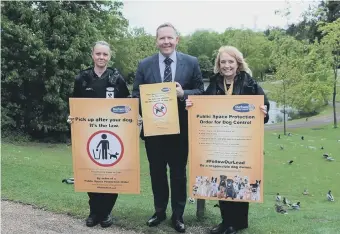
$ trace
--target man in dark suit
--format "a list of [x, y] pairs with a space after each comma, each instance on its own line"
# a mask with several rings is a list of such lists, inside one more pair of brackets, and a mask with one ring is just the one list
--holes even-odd
[[171, 202], [172, 210], [172, 223], [176, 231], [181, 232], [185, 232], [183, 217], [187, 194], [186, 191], [186, 169], [188, 154], [188, 116], [185, 107], [185, 100], [188, 95], [199, 95], [203, 93], [204, 87], [202, 77], [197, 58], [175, 51], [179, 38], [176, 29], [170, 24], [166, 23], [159, 26], [156, 32], [156, 44], [160, 52], [142, 60], [139, 64], [134, 82], [132, 96], [139, 98], [140, 94], [139, 85], [166, 82], [175, 82], [178, 101], [178, 108], [180, 128], [180, 134], [144, 137], [143, 130], [141, 132], [141, 136], [145, 141], [146, 150], [149, 163], [154, 202], [155, 213], [147, 222], [147, 226], [156, 226], [161, 222], [166, 219], [166, 211], [169, 198], [169, 189], [167, 177], [167, 165], [169, 165], [170, 171]]

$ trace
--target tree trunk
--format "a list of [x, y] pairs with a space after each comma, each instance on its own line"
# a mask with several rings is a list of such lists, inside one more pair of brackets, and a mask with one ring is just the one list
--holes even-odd
[[337, 128], [337, 124], [336, 111], [336, 95], [337, 79], [337, 68], [335, 65], [334, 72], [334, 77], [335, 81], [334, 79], [333, 95], [333, 106], [334, 122], [334, 128]]
[[286, 104], [285, 93], [286, 95], [285, 90], [285, 85], [283, 85], [283, 90], [284, 94], [283, 92], [284, 97], [284, 101], [283, 99], [284, 104], [283, 108], [284, 108], [283, 110], [284, 114], [283, 112], [284, 115], [284, 119], [283, 117], [284, 121], [284, 135], [286, 135]]
[[285, 116], [286, 112], [286, 106], [284, 102], [284, 112], [283, 110], [284, 114], [284, 135], [286, 135], [286, 114]]

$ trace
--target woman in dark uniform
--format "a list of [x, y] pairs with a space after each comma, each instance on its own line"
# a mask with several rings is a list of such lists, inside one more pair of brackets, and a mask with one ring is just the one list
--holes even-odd
[[[111, 52], [109, 44], [104, 41], [97, 41], [92, 49], [92, 55], [94, 66], [80, 72], [75, 79], [73, 95], [74, 98], [127, 98], [130, 94], [124, 79], [118, 71], [118, 69], [106, 67], [111, 57]], [[118, 197], [118, 194], [98, 193], [88, 192], [89, 199], [90, 213], [86, 221], [86, 226], [93, 227], [99, 223], [103, 227], [108, 227], [112, 225], [112, 219], [110, 214]], [[69, 117], [67, 122], [72, 123], [71, 117]]]
[[[219, 49], [215, 62], [214, 72], [215, 74], [210, 80], [209, 86], [205, 92], [205, 95], [264, 95], [264, 105], [260, 107], [260, 108], [264, 114], [264, 123], [267, 123], [269, 119], [268, 110], [269, 112], [269, 102], [263, 90], [251, 76], [251, 72], [249, 69], [247, 64], [244, 59], [242, 53], [237, 48], [230, 46], [224, 46]], [[235, 234], [239, 230], [248, 228], [248, 218], [249, 202], [233, 202], [220, 200], [219, 203], [222, 219], [222, 223], [214, 227], [210, 231], [211, 234]], [[186, 103], [187, 109], [194, 104], [191, 100], [187, 99]]]

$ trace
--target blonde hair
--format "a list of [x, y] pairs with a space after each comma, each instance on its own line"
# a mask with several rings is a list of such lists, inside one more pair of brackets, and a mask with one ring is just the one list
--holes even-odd
[[107, 46], [109, 49], [110, 55], [111, 53], [111, 49], [110, 44], [105, 41], [99, 41], [95, 42], [92, 48], [91, 52], [93, 53], [95, 46], [100, 45]]
[[235, 47], [231, 46], [223, 46], [219, 48], [215, 61], [214, 70], [214, 72], [215, 74], [220, 73], [220, 57], [221, 53], [226, 53], [231, 56], [237, 61], [238, 67], [238, 71], [244, 71], [251, 75], [252, 75], [252, 73], [248, 66], [248, 65], [245, 60], [242, 53]]

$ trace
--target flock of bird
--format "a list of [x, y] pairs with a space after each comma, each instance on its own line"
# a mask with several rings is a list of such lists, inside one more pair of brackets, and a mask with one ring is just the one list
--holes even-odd
[[[287, 210], [285, 207], [289, 208], [292, 210], [300, 210], [301, 206], [301, 204], [299, 201], [296, 203], [290, 203], [286, 197], [283, 197], [283, 199], [281, 199], [281, 196], [278, 192], [275, 199], [276, 201], [275, 208], [276, 212], [283, 214], [288, 214]], [[328, 201], [333, 202], [334, 202], [334, 198], [331, 192], [331, 190], [330, 189], [326, 195]], [[303, 195], [309, 195], [309, 193], [307, 189], [305, 189], [303, 193]]]
[[[328, 154], [329, 153], [324, 153], [323, 156], [327, 161], [334, 161], [335, 159]], [[288, 162], [289, 166], [290, 165], [295, 161], [291, 160], [289, 161]], [[280, 145], [280, 149], [283, 150], [284, 150], [284, 146], [282, 145]], [[304, 140], [305, 139], [304, 136], [301, 136], [301, 140]], [[281, 139], [281, 135], [279, 133], [278, 138], [279, 139]], [[321, 146], [321, 150], [324, 150], [324, 148], [325, 147]], [[291, 133], [288, 133], [288, 136], [292, 136]], [[314, 146], [313, 148], [315, 148]]]
[[[301, 208], [301, 204], [299, 201], [296, 203], [290, 203], [286, 197], [283, 197], [283, 199], [281, 199], [281, 195], [278, 193], [277, 192], [276, 199], [275, 208], [276, 212], [283, 214], [288, 214], [287, 209], [288, 208], [290, 208], [292, 210], [298, 210]], [[331, 192], [331, 190], [330, 189], [326, 195], [327, 200], [331, 202], [334, 202], [334, 198]], [[334, 161], [335, 159], [330, 156], [329, 155], [328, 153], [324, 153], [323, 156], [327, 161]], [[307, 189], [306, 188], [302, 194], [305, 195], [309, 195], [309, 193]], [[291, 160], [287, 162], [290, 166], [295, 161]], [[279, 149], [284, 150], [284, 148], [281, 144]], [[303, 136], [301, 136], [301, 140], [303, 140], [306, 138]], [[278, 138], [279, 139], [281, 139], [281, 135], [279, 133]], [[324, 150], [324, 148], [325, 147], [321, 146], [321, 150]], [[288, 136], [292, 136], [291, 133], [288, 133]]]

